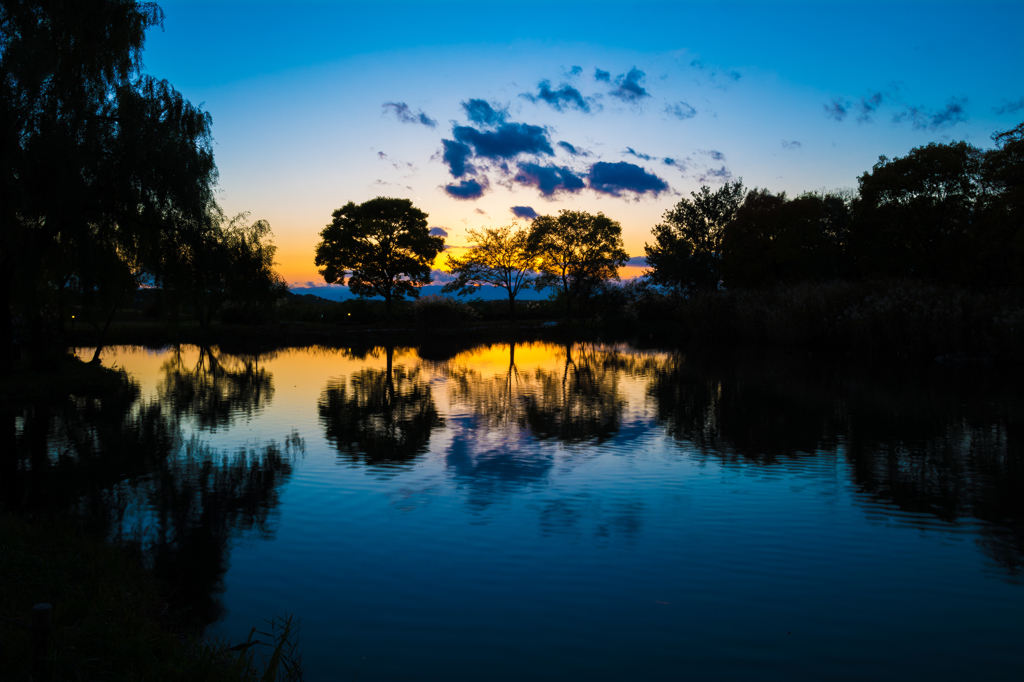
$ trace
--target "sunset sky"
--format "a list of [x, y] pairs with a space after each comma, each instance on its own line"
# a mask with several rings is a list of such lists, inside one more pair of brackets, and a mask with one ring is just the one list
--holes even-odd
[[144, 70], [169, 82], [212, 115], [221, 205], [229, 214], [245, 211], [272, 223], [280, 270], [291, 286], [323, 285], [313, 262], [314, 246], [335, 208], [379, 196], [410, 198], [455, 247], [465, 245], [465, 228], [501, 225], [565, 208], [600, 211], [622, 224], [627, 252], [638, 257], [663, 212], [703, 183], [715, 187], [729, 179], [792, 194], [812, 189], [849, 187], [884, 154], [891, 158], [933, 141], [963, 140], [988, 149], [991, 134], [1024, 121], [1024, 3], [890, 2], [886, 3], [754, 2], [651, 3], [590, 2], [252, 2], [250, 1], [159, 2], [166, 14], [164, 29], [149, 32]]

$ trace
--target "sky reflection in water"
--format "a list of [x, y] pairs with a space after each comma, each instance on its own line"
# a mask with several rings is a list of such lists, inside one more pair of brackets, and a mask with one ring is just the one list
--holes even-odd
[[311, 679], [1013, 678], [1022, 671], [1024, 511], [1020, 397], [986, 375], [952, 375], [948, 370], [880, 376], [785, 351], [715, 356], [594, 344], [517, 344], [475, 348], [450, 356], [441, 349], [287, 349], [261, 355], [233, 355], [217, 349], [117, 349], [107, 359], [130, 372], [138, 391], [102, 419], [87, 410], [54, 410], [46, 418], [52, 469], [31, 462], [39, 409], [26, 407], [16, 418], [19, 490], [6, 498], [30, 505], [41, 486], [31, 478], [60, 468], [86, 440], [65, 435], [92, 428], [95, 451], [79, 460], [132, 462], [94, 467], [63, 499], [134, 499], [135, 512], [103, 512], [111, 529], [148, 518], [150, 543], [177, 570], [205, 575], [194, 590], [208, 592], [202, 612], [214, 629], [237, 639], [262, 618], [291, 612], [303, 618], [303, 639]]

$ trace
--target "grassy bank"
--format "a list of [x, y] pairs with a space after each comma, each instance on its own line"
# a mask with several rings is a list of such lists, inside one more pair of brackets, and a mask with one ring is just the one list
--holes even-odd
[[[290, 679], [283, 663], [293, 664], [286, 656], [274, 660], [274, 647], [266, 647], [266, 661], [255, 651], [258, 646], [239, 652], [226, 651], [228, 644], [181, 632], [165, 602], [163, 588], [144, 568], [140, 557], [127, 547], [107, 544], [83, 531], [81, 527], [67, 521], [28, 522], [9, 514], [0, 515], [0, 601], [0, 661], [4, 661], [1, 679], [28, 680], [30, 667], [28, 621], [34, 604], [52, 603], [53, 635], [47, 665], [54, 680], [235, 680]], [[281, 651], [287, 654], [287, 636]]]
[[1024, 364], [1020, 351], [1024, 346], [1024, 292], [1014, 290], [978, 291], [907, 280], [888, 281], [803, 283], [769, 288], [703, 293], [679, 301], [676, 314], [687, 339], [721, 342], [733, 341], [794, 344], [849, 351], [857, 354], [891, 358], [993, 363], [1012, 365]]

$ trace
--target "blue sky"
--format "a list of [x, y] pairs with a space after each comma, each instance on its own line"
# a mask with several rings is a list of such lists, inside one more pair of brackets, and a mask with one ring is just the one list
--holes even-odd
[[411, 198], [456, 248], [465, 244], [465, 228], [509, 224], [518, 213], [554, 213], [563, 208], [601, 211], [622, 223], [627, 250], [637, 257], [663, 212], [699, 186], [742, 177], [746, 185], [793, 193], [822, 188], [850, 187], [881, 155], [900, 156], [922, 144], [964, 139], [985, 149], [992, 133], [1024, 121], [1024, 3], [973, 4], [946, 2], [844, 3], [706, 2], [702, 3], [542, 2], [491, 3], [163, 2], [165, 29], [150, 31], [145, 54], [146, 71], [169, 82], [213, 115], [221, 203], [229, 213], [248, 211], [273, 225], [282, 273], [290, 283], [318, 282], [312, 251], [334, 208], [382, 195]]

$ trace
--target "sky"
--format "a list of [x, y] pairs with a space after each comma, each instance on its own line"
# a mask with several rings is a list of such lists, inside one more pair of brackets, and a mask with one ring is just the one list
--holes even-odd
[[456, 255], [467, 243], [466, 229], [502, 226], [567, 209], [602, 212], [620, 223], [632, 266], [621, 271], [624, 278], [642, 273], [644, 246], [664, 212], [701, 186], [733, 181], [793, 195], [809, 190], [852, 188], [882, 155], [892, 158], [931, 142], [965, 141], [990, 149], [991, 135], [1024, 121], [1024, 3], [898, 2], [533, 2], [292, 2], [207, 0], [162, 2], [165, 24], [147, 34], [145, 72], [167, 81], [212, 116], [219, 203], [229, 216], [245, 211], [273, 226], [279, 272], [292, 287], [324, 286], [313, 260], [320, 233], [336, 208], [381, 196], [410, 198]]

